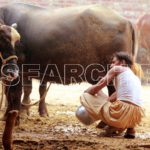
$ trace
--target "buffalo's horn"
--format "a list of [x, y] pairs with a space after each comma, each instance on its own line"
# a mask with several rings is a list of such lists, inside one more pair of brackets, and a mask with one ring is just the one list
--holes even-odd
[[16, 29], [17, 27], [17, 23], [13, 23], [11, 26]]

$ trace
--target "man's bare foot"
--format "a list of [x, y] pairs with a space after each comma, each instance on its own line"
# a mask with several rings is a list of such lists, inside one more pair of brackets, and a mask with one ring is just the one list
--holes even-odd
[[135, 132], [136, 134], [135, 128], [128, 128], [124, 136], [124, 138], [133, 139], [135, 138]]
[[125, 129], [118, 128], [110, 126], [106, 126], [105, 129], [107, 137], [108, 136], [121, 136], [123, 132]]
[[108, 125], [102, 121], [100, 121], [96, 127], [97, 128], [102, 129]]

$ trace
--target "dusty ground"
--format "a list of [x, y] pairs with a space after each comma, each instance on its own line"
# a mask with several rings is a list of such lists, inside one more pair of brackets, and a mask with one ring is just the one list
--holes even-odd
[[[80, 123], [76, 118], [74, 113], [80, 104], [79, 97], [86, 88], [89, 87], [89, 84], [83, 83], [84, 84], [66, 86], [53, 84], [46, 98], [46, 102], [48, 103], [48, 109], [50, 117], [45, 118], [39, 117], [37, 110], [39, 109], [36, 105], [30, 109], [31, 113], [30, 117], [22, 118], [19, 127], [15, 127], [14, 132], [14, 150], [75, 150], [120, 150], [131, 149], [135, 150], [146, 149], [150, 149], [150, 101], [149, 97], [150, 93], [150, 87], [146, 86], [143, 86], [143, 91], [144, 107], [146, 110], [146, 116], [140, 126], [137, 127], [137, 135], [136, 139], [131, 140], [125, 139], [122, 137], [106, 137], [103, 135], [104, 131], [100, 129], [95, 128], [97, 122], [89, 126], [85, 126]], [[33, 93], [32, 91], [31, 99], [36, 100], [39, 98], [37, 82], [34, 82]], [[2, 136], [2, 132], [4, 128], [4, 122], [0, 122], [0, 137]], [[0, 139], [0, 149], [2, 149], [2, 144]], [[106, 92], [106, 89], [103, 90]]]

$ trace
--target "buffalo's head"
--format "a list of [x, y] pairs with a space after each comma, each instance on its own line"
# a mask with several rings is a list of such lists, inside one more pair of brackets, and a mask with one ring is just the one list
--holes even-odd
[[0, 26], [0, 64], [1, 72], [1, 76], [9, 81], [13, 81], [15, 79], [19, 76], [19, 70], [17, 64], [17, 59], [18, 59], [16, 55], [15, 49], [15, 45], [16, 41], [20, 40], [20, 36], [19, 34], [13, 26], [1, 25]]

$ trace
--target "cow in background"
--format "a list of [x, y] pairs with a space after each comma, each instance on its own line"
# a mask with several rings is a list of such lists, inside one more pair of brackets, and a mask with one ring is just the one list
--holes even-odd
[[138, 59], [140, 63], [150, 63], [150, 13], [142, 15], [136, 20], [134, 27], [135, 25], [135, 30], [137, 41], [138, 41], [136, 49], [136, 54]]

